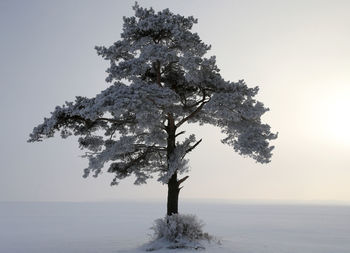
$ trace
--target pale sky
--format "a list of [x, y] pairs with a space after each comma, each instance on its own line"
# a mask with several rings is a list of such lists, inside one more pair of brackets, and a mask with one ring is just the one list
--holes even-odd
[[[280, 137], [272, 143], [276, 146], [271, 163], [266, 165], [257, 164], [252, 159], [239, 156], [229, 147], [220, 143], [220, 130], [209, 127], [190, 127], [203, 141], [190, 156], [190, 176], [180, 194], [180, 199], [221, 199], [237, 201], [272, 201], [291, 202], [350, 203], [350, 118], [350, 1], [291, 1], [217, 1], [161, 0], [155, 1], [139, 1], [140, 5], [158, 10], [166, 8], [185, 16], [194, 15], [200, 21], [194, 28], [205, 42], [213, 46], [210, 54], [217, 55], [217, 63], [224, 79], [234, 81], [244, 78], [249, 86], [260, 86], [259, 100], [271, 109], [263, 118]], [[113, 175], [105, 173], [98, 178], [82, 179], [83, 170], [87, 165], [87, 160], [79, 157], [82, 153], [75, 138], [63, 140], [58, 137], [34, 144], [25, 143], [29, 134], [56, 106], [72, 100], [78, 95], [91, 97], [108, 86], [104, 81], [108, 64], [93, 49], [95, 45], [110, 45], [119, 39], [122, 27], [122, 16], [131, 16], [133, 1], [34, 1], [2, 0], [0, 4], [0, 119], [0, 152], [1, 158], [0, 201], [97, 201], [123, 199], [149, 199], [166, 200], [167, 187], [154, 180], [143, 186], [134, 186], [132, 178], [121, 182], [116, 188], [110, 186]]]

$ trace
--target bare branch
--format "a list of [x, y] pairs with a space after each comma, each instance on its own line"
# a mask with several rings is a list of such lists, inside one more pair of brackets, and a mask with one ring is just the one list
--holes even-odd
[[202, 141], [202, 139], [201, 139], [192, 146], [188, 149], [186, 150], [186, 154], [190, 152], [194, 149], [197, 147], [195, 146], [198, 146]]
[[174, 136], [176, 137], [180, 135], [185, 133], [185, 131], [182, 131], [178, 133]]
[[185, 176], [185, 177], [179, 180], [178, 180], [177, 184], [178, 182], [178, 186], [179, 185], [185, 181], [185, 180], [189, 178], [189, 176]]

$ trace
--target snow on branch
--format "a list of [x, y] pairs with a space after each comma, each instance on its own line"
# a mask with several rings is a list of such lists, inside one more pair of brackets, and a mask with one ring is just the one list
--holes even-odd
[[159, 179], [157, 180], [165, 184], [166, 184], [174, 173], [177, 172], [181, 174], [188, 172], [189, 168], [188, 164], [188, 160], [184, 158], [189, 151], [189, 150], [194, 149], [200, 142], [200, 141], [195, 144], [196, 145], [191, 146], [191, 142], [192, 143], [196, 142], [195, 135], [192, 134], [181, 143], [179, 142], [176, 143], [176, 146], [174, 151], [170, 156], [168, 160], [168, 167], [165, 173], [161, 173]]

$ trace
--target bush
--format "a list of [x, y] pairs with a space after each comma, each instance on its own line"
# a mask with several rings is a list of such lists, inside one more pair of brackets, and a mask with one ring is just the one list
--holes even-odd
[[164, 218], [155, 220], [154, 224], [151, 228], [154, 232], [154, 239], [158, 240], [159, 239], [164, 239], [167, 241], [174, 243], [178, 243], [197, 242], [201, 240], [206, 240], [210, 241], [212, 237], [205, 233], [204, 233], [202, 229], [205, 224], [194, 215], [173, 214]]

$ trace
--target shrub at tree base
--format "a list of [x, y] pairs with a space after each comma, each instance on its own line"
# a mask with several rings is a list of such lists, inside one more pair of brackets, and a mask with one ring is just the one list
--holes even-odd
[[213, 241], [214, 238], [207, 233], [204, 233], [202, 229], [205, 224], [194, 215], [188, 214], [174, 214], [163, 218], [155, 220], [154, 224], [151, 228], [154, 232], [153, 237], [153, 241], [148, 244], [146, 248], [149, 251], [151, 251], [163, 248], [185, 248], [204, 249], [204, 247], [199, 243], [204, 241], [209, 242]]

